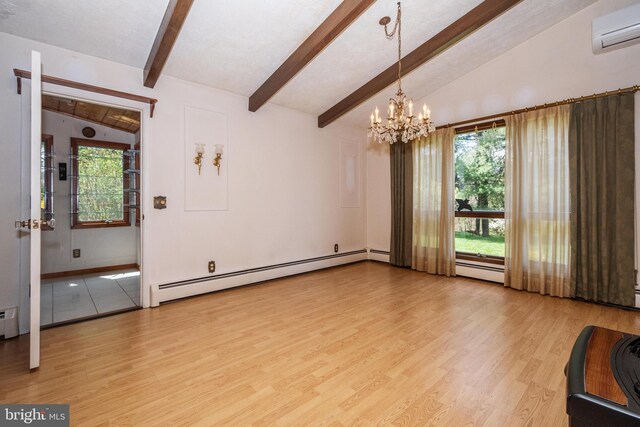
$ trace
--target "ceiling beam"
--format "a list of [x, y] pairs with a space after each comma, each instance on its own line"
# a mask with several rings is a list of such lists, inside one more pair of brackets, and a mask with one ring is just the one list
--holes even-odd
[[161, 74], [162, 70], [165, 65], [171, 51], [185, 21], [194, 0], [170, 0], [161, 23], [143, 72], [143, 79], [145, 87], [153, 88]]
[[[401, 59], [404, 76], [454, 45], [523, 0], [486, 0]], [[318, 117], [318, 127], [323, 128], [390, 85], [397, 81], [397, 62], [378, 75], [342, 100]]]
[[376, 0], [344, 0], [324, 21], [285, 61], [249, 98], [249, 111], [255, 112], [284, 86], [300, 71], [309, 63], [345, 29], [361, 15]]

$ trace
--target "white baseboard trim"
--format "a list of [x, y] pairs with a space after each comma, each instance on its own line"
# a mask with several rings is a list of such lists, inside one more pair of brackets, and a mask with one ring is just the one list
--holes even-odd
[[222, 274], [215, 276], [152, 286], [151, 293], [152, 306], [156, 306], [161, 303], [174, 300], [221, 290], [265, 281], [302, 273], [367, 260], [367, 253], [365, 249], [361, 250], [292, 262]]
[[368, 248], [367, 251], [368, 258], [367, 259], [375, 261], [384, 262], [389, 263], [390, 257], [390, 255], [388, 251], [379, 250], [375, 249]]
[[[476, 262], [461, 261], [456, 264], [456, 275], [459, 276], [478, 279], [499, 283], [504, 283], [504, 275], [502, 266], [497, 266], [493, 264]], [[387, 251], [368, 248], [368, 258], [369, 260], [389, 263], [390, 253]]]

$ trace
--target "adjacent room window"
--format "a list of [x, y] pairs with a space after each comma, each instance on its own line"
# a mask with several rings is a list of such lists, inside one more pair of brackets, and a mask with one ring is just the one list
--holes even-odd
[[[53, 136], [44, 134], [43, 133], [41, 141], [41, 149], [40, 153], [41, 159], [41, 165], [40, 184], [41, 192], [40, 196], [41, 219], [46, 221], [50, 220], [54, 217], [53, 206], [53, 174], [54, 168], [53, 155]], [[49, 230], [53, 229], [43, 222], [41, 229], [44, 230]]]
[[487, 262], [504, 263], [505, 247], [505, 223], [504, 219], [505, 193], [504, 175], [505, 167], [505, 122], [494, 122], [470, 127], [457, 129], [454, 149], [455, 165], [455, 197], [456, 201], [455, 242], [457, 258]]
[[140, 195], [141, 181], [140, 176], [141, 168], [141, 164], [140, 160], [141, 150], [140, 143], [136, 143], [134, 147], [132, 154], [134, 161], [134, 184], [132, 197], [135, 208], [135, 225], [140, 227], [141, 211], [141, 199]]
[[72, 228], [83, 228], [125, 226], [130, 225], [128, 200], [129, 176], [126, 170], [128, 166], [124, 153], [131, 148], [128, 144], [71, 138], [73, 176], [72, 181]]

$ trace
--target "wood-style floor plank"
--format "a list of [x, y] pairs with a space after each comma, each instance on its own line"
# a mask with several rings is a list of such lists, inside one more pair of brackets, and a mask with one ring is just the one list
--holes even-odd
[[566, 426], [564, 367], [575, 339], [584, 326], [591, 324], [638, 334], [640, 330], [640, 313], [616, 308], [516, 291], [494, 284], [462, 278], [442, 278], [373, 262], [364, 262], [189, 299], [156, 307], [42, 331], [42, 367], [35, 373], [28, 372], [28, 336], [5, 341], [0, 348], [0, 403], [70, 403], [72, 425], [145, 425], [366, 426], [370, 425], [469, 426]]

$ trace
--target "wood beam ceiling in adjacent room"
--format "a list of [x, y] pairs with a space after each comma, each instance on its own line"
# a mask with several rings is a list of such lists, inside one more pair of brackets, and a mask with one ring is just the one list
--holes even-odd
[[285, 61], [249, 98], [249, 110], [255, 112], [283, 87], [300, 71], [309, 63], [343, 31], [361, 15], [376, 0], [344, 0], [323, 22]]
[[[401, 59], [404, 76], [451, 47], [523, 0], [486, 0]], [[398, 66], [396, 62], [385, 70], [322, 114], [318, 117], [318, 127], [323, 128], [398, 80], [397, 72]]]
[[42, 109], [56, 113], [80, 119], [89, 122], [134, 134], [140, 130], [140, 113], [126, 109], [90, 103], [49, 95], [43, 95], [42, 100]]
[[171, 51], [186, 19], [194, 0], [170, 0], [157, 34], [143, 72], [144, 86], [151, 88], [154, 87], [167, 61]]

